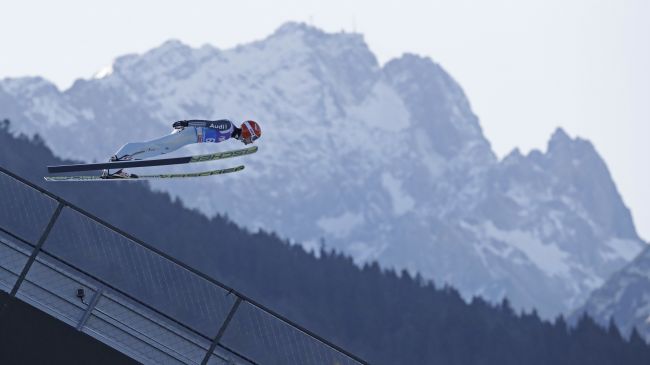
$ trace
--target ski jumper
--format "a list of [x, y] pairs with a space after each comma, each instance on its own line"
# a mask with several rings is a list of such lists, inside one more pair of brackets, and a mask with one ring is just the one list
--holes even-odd
[[[169, 135], [148, 141], [144, 142], [136, 142], [128, 143], [121, 147], [115, 155], [118, 160], [137, 160], [149, 158], [174, 151], [189, 144], [209, 142], [218, 143], [230, 139], [235, 128], [233, 123], [229, 120], [223, 119], [214, 121], [200, 120], [194, 120], [188, 121], [190, 126], [180, 129], [176, 129]], [[204, 126], [192, 126], [192, 124], [197, 125], [206, 125]]]

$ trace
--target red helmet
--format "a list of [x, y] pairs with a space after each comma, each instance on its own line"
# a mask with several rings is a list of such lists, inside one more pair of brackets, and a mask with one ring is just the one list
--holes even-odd
[[256, 122], [251, 120], [247, 120], [241, 124], [241, 140], [246, 144], [252, 143], [260, 137], [262, 133], [260, 126]]

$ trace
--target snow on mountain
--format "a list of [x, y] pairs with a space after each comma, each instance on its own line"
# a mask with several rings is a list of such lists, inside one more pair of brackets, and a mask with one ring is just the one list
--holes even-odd
[[[144, 54], [120, 56], [108, 69], [89, 80], [79, 80], [63, 93], [42, 79], [6, 79], [0, 82], [0, 109], [19, 132], [41, 134], [57, 155], [86, 160], [104, 160], [128, 141], [149, 139], [169, 132], [172, 121], [193, 118], [255, 119], [261, 123], [264, 134], [259, 143], [260, 152], [245, 159], [247, 170], [233, 176], [151, 184], [154, 189], [165, 190], [208, 215], [224, 213], [242, 225], [273, 230], [308, 247], [318, 247], [320, 242], [353, 255], [358, 262], [377, 259], [385, 266], [404, 268], [458, 287], [465, 296], [479, 295], [498, 301], [506, 294], [518, 308], [536, 307], [546, 317], [574, 309], [613, 272], [627, 264], [643, 246], [604, 163], [589, 142], [568, 137], [561, 129], [554, 134], [545, 153], [536, 150], [525, 156], [516, 151], [498, 162], [460, 86], [436, 62], [409, 53], [380, 66], [360, 34], [327, 33], [303, 24], [287, 23], [266, 39], [227, 50], [206, 46], [196, 49], [172, 40]], [[240, 147], [235, 140], [218, 145], [189, 147], [173, 155]]]
[[[528, 287], [530, 297], [540, 302], [548, 301], [547, 307], [553, 304], [559, 310], [580, 306], [586, 297], [574, 293], [588, 293], [602, 284], [609, 275], [638, 254], [643, 246], [634, 229], [629, 210], [625, 207], [619, 194], [603, 161], [589, 142], [578, 138], [573, 140], [561, 129], [557, 129], [549, 142], [546, 153], [534, 151], [525, 157], [515, 150], [508, 156], [491, 172], [486, 195], [473, 213], [478, 219], [480, 231], [488, 240], [502, 243], [489, 248], [505, 257], [509, 257], [515, 260], [523, 253], [552, 283], [550, 287], [535, 285]], [[561, 290], [564, 294], [558, 297], [554, 295]]]
[[[646, 249], [625, 267], [611, 276], [603, 286], [592, 292], [584, 306], [574, 314], [576, 318], [585, 311], [602, 324], [607, 324], [612, 317], [623, 333], [629, 335], [634, 327], [648, 340], [650, 340], [650, 249]], [[610, 244], [619, 246], [620, 242], [613, 240]]]

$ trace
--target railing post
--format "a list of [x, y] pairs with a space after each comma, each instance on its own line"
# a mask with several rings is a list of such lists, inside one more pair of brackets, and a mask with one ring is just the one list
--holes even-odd
[[237, 298], [226, 318], [220, 328], [216, 336], [206, 354], [200, 365], [206, 365], [214, 351], [225, 331], [232, 319], [239, 306], [242, 301], [241, 297], [237, 296]]
[[104, 289], [100, 286], [95, 292], [90, 302], [89, 303], [85, 312], [81, 319], [77, 325], [76, 330], [81, 331], [85, 325], [96, 305], [103, 294]]
[[59, 216], [64, 206], [60, 201], [57, 207], [50, 219], [43, 233], [39, 239], [33, 251], [25, 265], [12, 290], [10, 294], [11, 297], [15, 297], [16, 294], [20, 286], [24, 280], [28, 272], [35, 260], [42, 247], [55, 223]]

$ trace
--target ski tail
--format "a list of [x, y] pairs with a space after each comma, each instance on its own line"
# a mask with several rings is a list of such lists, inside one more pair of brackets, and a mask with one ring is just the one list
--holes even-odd
[[132, 181], [153, 180], [176, 179], [186, 178], [205, 177], [209, 176], [227, 174], [242, 171], [245, 167], [244, 165], [235, 166], [235, 167], [191, 173], [162, 174], [142, 175], [137, 175], [136, 177], [120, 178], [107, 178], [94, 175], [72, 176], [47, 176], [43, 178], [47, 181], [59, 182], [100, 181]]
[[117, 169], [137, 167], [159, 166], [203, 162], [225, 159], [251, 154], [257, 152], [258, 146], [254, 146], [242, 149], [219, 152], [210, 154], [182, 157], [145, 160], [121, 161], [102, 163], [79, 164], [69, 165], [48, 166], [48, 173], [57, 173], [87, 171], [109, 169]]

